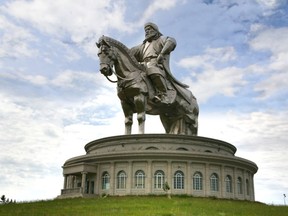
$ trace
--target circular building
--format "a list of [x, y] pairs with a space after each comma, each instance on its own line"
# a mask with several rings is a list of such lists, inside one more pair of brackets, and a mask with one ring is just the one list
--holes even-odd
[[168, 193], [174, 194], [183, 194], [202, 197], [214, 197], [255, 201], [254, 186], [254, 175], [258, 169], [257, 165], [251, 161], [235, 156], [236, 147], [224, 141], [203, 137], [196, 136], [161, 134], [145, 134], [141, 135], [131, 135], [115, 136], [99, 139], [85, 145], [86, 154], [81, 156], [71, 158], [66, 161], [63, 166], [64, 182], [64, 187], [61, 191], [60, 198], [82, 196], [94, 196], [106, 194], [113, 195], [145, 195], [152, 194], [159, 195], [167, 193], [163, 190], [163, 185], [170, 186]]

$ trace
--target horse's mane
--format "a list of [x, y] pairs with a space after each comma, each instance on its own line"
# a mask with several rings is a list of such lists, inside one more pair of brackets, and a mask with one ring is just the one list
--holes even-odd
[[122, 53], [128, 57], [128, 59], [133, 65], [134, 66], [140, 70], [143, 70], [143, 68], [136, 59], [131, 53], [130, 49], [128, 48], [122, 43], [114, 39], [103, 35], [99, 40], [100, 41], [104, 40], [108, 45], [113, 46], [119, 49]]

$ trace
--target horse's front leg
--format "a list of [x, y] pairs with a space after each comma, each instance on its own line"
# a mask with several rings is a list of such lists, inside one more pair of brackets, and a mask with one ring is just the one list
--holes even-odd
[[140, 94], [136, 96], [135, 95], [134, 100], [135, 106], [137, 114], [138, 126], [138, 133], [140, 134], [144, 134], [145, 130], [145, 125], [146, 115], [145, 117], [146, 111], [146, 96], [144, 94]]
[[130, 104], [123, 100], [121, 100], [122, 109], [124, 113], [125, 117], [125, 135], [130, 135], [132, 132], [133, 116], [133, 110]]

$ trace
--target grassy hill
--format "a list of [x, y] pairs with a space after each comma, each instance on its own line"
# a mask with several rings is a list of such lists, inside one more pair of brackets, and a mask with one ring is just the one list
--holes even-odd
[[126, 196], [124, 197], [88, 198], [62, 199], [57, 199], [53, 200], [22, 203], [13, 203], [0, 205], [0, 215], [27, 216], [51, 216], [55, 215], [60, 216], [92, 216], [96, 215], [103, 216], [123, 216], [121, 215], [130, 216], [193, 216], [288, 216], [288, 206], [276, 206], [263, 204], [258, 202], [225, 200], [208, 198], [201, 198], [174, 196], [170, 199], [164, 196]]

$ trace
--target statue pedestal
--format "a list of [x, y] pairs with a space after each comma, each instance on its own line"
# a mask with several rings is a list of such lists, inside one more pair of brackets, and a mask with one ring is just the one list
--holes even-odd
[[145, 134], [141, 135], [133, 135], [113, 136], [92, 141], [85, 145], [86, 154], [81, 156], [75, 157], [67, 160], [63, 166], [64, 182], [64, 187], [61, 192], [60, 198], [80, 196], [94, 196], [107, 194], [112, 195], [135, 195], [164, 194], [168, 193], [163, 190], [163, 186], [168, 184], [170, 188], [169, 192], [171, 195], [182, 194], [204, 197], [216, 196], [214, 197], [255, 201], [253, 177], [258, 169], [256, 164], [248, 160], [235, 156], [236, 151], [236, 147], [226, 142], [205, 137], [181, 135], [157, 134]]

